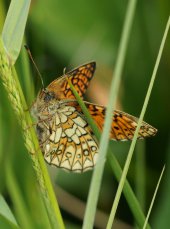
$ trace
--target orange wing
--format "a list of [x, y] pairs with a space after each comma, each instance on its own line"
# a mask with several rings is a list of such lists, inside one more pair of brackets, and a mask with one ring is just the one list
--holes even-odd
[[[138, 119], [135, 117], [126, 113], [121, 111], [115, 110], [113, 114], [113, 120], [111, 129], [110, 138], [114, 140], [132, 140], [135, 131], [137, 126]], [[89, 111], [96, 123], [99, 129], [102, 131], [103, 127], [106, 109], [105, 107], [85, 102], [86, 105]], [[157, 133], [157, 129], [156, 129], [147, 123], [143, 121], [139, 131], [138, 138], [143, 138], [153, 136]], [[77, 106], [77, 110], [81, 110], [81, 109], [78, 104]]]
[[54, 93], [57, 99], [75, 99], [75, 97], [71, 90], [66, 78], [69, 77], [69, 78], [80, 96], [83, 97], [84, 93], [85, 93], [90, 81], [92, 78], [94, 74], [96, 68], [96, 64], [95, 62], [91, 62], [86, 64], [85, 64], [69, 72], [57, 79], [50, 83], [47, 88], [48, 90]]

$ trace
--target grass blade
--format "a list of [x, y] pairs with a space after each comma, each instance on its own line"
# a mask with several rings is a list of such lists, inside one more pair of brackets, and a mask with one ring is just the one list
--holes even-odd
[[[123, 191], [127, 201], [139, 228], [143, 228], [142, 227], [145, 221], [145, 217], [140, 206], [138, 201], [130, 185], [126, 179]], [[68, 82], [72, 91], [76, 98], [82, 110], [86, 117], [88, 123], [91, 127], [97, 139], [99, 140], [101, 135], [98, 129], [98, 128], [94, 122], [94, 121], [91, 116], [83, 101], [80, 97], [75, 89], [69, 80], [68, 81]], [[112, 151], [113, 150], [109, 148], [108, 151], [108, 161], [110, 164], [112, 170], [118, 182], [119, 182], [122, 174], [122, 170], [117, 160]], [[150, 229], [150, 227], [151, 226], [147, 225], [147, 229]]]
[[7, 53], [9, 55], [10, 59], [13, 65], [14, 64], [19, 55], [22, 43], [25, 27], [28, 14], [31, 1], [32, 0], [12, 0], [8, 11], [4, 26], [2, 33], [2, 40]]
[[[142, 227], [145, 221], [145, 217], [144, 213], [143, 213], [140, 205], [137, 198], [136, 197], [128, 181], [129, 180], [126, 180], [124, 185], [123, 190], [124, 195], [133, 214], [133, 216], [139, 228], [143, 228]], [[122, 170], [119, 164], [112, 151], [109, 148], [108, 153], [108, 160], [115, 176], [118, 182], [120, 181], [122, 174]], [[147, 228], [148, 229], [150, 229], [150, 225], [148, 223]]]
[[38, 142], [36, 134], [34, 129], [29, 127], [33, 127], [31, 118], [29, 113], [24, 111], [27, 110], [27, 105], [15, 70], [11, 67], [14, 63], [19, 53], [22, 42], [24, 30], [29, 8], [30, 1], [21, 1], [13, 0], [11, 3], [7, 18], [3, 31], [2, 40], [0, 38], [0, 73], [3, 84], [7, 92], [13, 108], [15, 112], [19, 122], [22, 128], [26, 146], [33, 162], [33, 165], [37, 176], [43, 199], [44, 203], [46, 207], [49, 219], [51, 223], [51, 228], [64, 228], [64, 226], [60, 211], [48, 173]]
[[106, 119], [104, 125], [103, 134], [102, 134], [100, 143], [99, 148], [99, 157], [97, 165], [94, 170], [90, 187], [85, 215], [84, 219], [83, 228], [84, 229], [89, 228], [93, 228], [93, 224], [95, 216], [96, 206], [97, 208], [97, 202], [99, 194], [102, 177], [104, 169], [105, 161], [109, 140], [109, 136], [111, 127], [113, 111], [115, 107], [120, 81], [122, 71], [124, 63], [126, 51], [132, 24], [134, 14], [136, 5], [136, 0], [130, 0], [128, 4], [125, 20], [122, 35], [120, 44], [118, 52], [118, 56], [115, 68], [114, 76], [112, 82], [110, 91], [109, 102], [106, 113]]
[[23, 200], [18, 186], [16, 180], [12, 171], [11, 165], [8, 162], [8, 165], [6, 165], [6, 175], [8, 191], [9, 191], [11, 197], [15, 207], [17, 215], [18, 215], [18, 219], [20, 220], [20, 224], [22, 228], [30, 229], [34, 227], [33, 226], [31, 219], [27, 216], [29, 216], [29, 214]]
[[4, 215], [0, 214], [0, 228], [7, 229], [21, 229], [21, 228], [17, 226], [6, 218]]
[[[125, 184], [123, 191], [127, 201], [139, 228], [143, 228], [142, 227], [145, 221], [145, 217], [142, 211], [138, 201], [135, 196], [131, 187], [127, 180], [126, 179]], [[100, 135], [101, 135], [98, 129], [98, 128], [94, 122], [94, 121], [88, 111], [84, 103], [73, 86], [69, 80], [68, 81], [68, 82], [82, 110], [85, 115], [87, 120], [98, 140], [100, 139]], [[122, 170], [117, 160], [113, 154], [111, 149], [109, 147], [108, 154], [108, 161], [118, 182], [119, 182], [122, 174]], [[150, 229], [150, 227], [151, 226], [147, 225], [147, 228]]]
[[124, 168], [122, 175], [117, 191], [114, 202], [112, 208], [111, 212], [107, 226], [107, 229], [111, 228], [112, 223], [113, 223], [118, 205], [122, 191], [126, 177], [130, 164], [135, 146], [139, 130], [142, 123], [143, 118], [148, 104], [151, 93], [156, 76], [157, 71], [160, 61], [165, 43], [167, 35], [169, 30], [170, 24], [170, 17], [169, 17], [164, 34], [162, 40], [158, 54], [156, 61], [151, 79], [147, 92], [144, 103], [142, 109], [139, 119], [137, 127], [135, 131], [134, 137], [131, 144], [129, 151]]
[[[20, 54], [19, 59], [18, 57], [17, 64], [19, 61], [19, 71], [22, 78], [18, 80], [23, 81], [23, 86], [22, 86], [26, 99], [26, 100], [28, 104], [32, 104], [32, 101], [34, 101], [35, 95], [35, 90], [33, 82], [33, 77], [30, 70], [29, 59], [28, 54], [24, 48], [22, 48]], [[25, 44], [27, 43], [25, 37], [23, 43]]]
[[[138, 142], [137, 146], [136, 144], [135, 161], [136, 159], [135, 168], [135, 183], [136, 195], [143, 210], [145, 213], [146, 199], [146, 172], [145, 155], [145, 140]], [[142, 170], [142, 174], [141, 172]]]
[[157, 192], [160, 185], [160, 183], [162, 179], [163, 173], [164, 175], [165, 166], [164, 166], [161, 173], [156, 187], [152, 200], [147, 214], [146, 219], [144, 224], [143, 229], [145, 229], [150, 215], [154, 202], [154, 201], [156, 197]]
[[17, 223], [15, 218], [9, 207], [6, 202], [2, 195], [0, 193], [0, 214], [10, 221], [12, 223], [17, 226]]
[[[31, 158], [33, 162], [33, 166], [36, 173], [42, 194], [43, 200], [47, 210], [48, 215], [51, 225], [52, 228], [64, 228], [64, 224], [63, 221], [58, 204], [48, 172], [42, 153], [39, 146], [37, 137], [34, 129], [32, 128], [27, 129], [28, 125], [29, 127], [33, 127], [31, 118], [29, 112], [25, 112], [26, 107], [27, 107], [25, 99], [19, 83], [17, 75], [15, 69], [13, 68], [12, 72], [13, 78], [15, 81], [14, 85], [17, 84], [17, 88], [22, 102], [20, 105], [23, 113], [22, 114], [22, 121], [25, 124], [21, 123], [20, 123], [23, 130], [23, 132], [25, 139], [25, 144], [30, 154]], [[16, 115], [21, 115], [20, 113]]]

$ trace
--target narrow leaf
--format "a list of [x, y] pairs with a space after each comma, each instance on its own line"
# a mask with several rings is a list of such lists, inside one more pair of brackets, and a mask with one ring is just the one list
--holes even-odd
[[124, 23], [118, 54], [117, 61], [115, 67], [115, 72], [114, 72], [110, 90], [109, 103], [107, 107], [106, 113], [106, 117], [104, 125], [103, 134], [102, 134], [100, 143], [99, 148], [99, 157], [98, 161], [101, 163], [98, 163], [94, 170], [90, 187], [90, 189], [88, 197], [87, 206], [84, 219], [83, 228], [84, 229], [89, 228], [93, 228], [93, 224], [95, 216], [95, 213], [97, 205], [102, 177], [104, 169], [104, 162], [106, 158], [107, 151], [111, 126], [112, 121], [113, 111], [115, 108], [116, 100], [118, 93], [123, 67], [127, 49], [128, 42], [132, 25], [134, 14], [136, 7], [136, 0], [129, 0], [125, 18]]
[[0, 228], [7, 229], [20, 229], [20, 227], [16, 226], [17, 225], [13, 223], [7, 219], [4, 215], [0, 214]]
[[21, 48], [24, 32], [27, 18], [31, 1], [32, 0], [12, 0], [8, 11], [4, 26], [2, 33], [2, 40], [7, 53], [12, 64], [14, 64], [16, 60], [17, 59]]
[[170, 24], [170, 17], [169, 17], [164, 34], [162, 40], [158, 54], [150, 82], [145, 99], [140, 116], [139, 118], [137, 127], [135, 131], [134, 137], [131, 144], [127, 158], [125, 164], [122, 175], [117, 191], [114, 202], [112, 208], [108, 223], [107, 228], [107, 229], [111, 228], [112, 223], [113, 223], [118, 205], [123, 188], [126, 179], [127, 173], [129, 168], [136, 142], [139, 130], [142, 123], [143, 118], [146, 111], [146, 110], [149, 100], [154, 83], [156, 76], [156, 75], [160, 61], [165, 43], [167, 35], [169, 30]]
[[10, 221], [11, 222], [17, 226], [17, 223], [15, 218], [9, 207], [6, 202], [3, 196], [0, 194], [0, 214]]
[[144, 224], [143, 229], [145, 229], [150, 215], [154, 202], [154, 201], [156, 197], [157, 192], [160, 185], [160, 183], [162, 179], [163, 173], [164, 175], [165, 166], [164, 166], [160, 175], [156, 188], [151, 202], [148, 212], [146, 219]]

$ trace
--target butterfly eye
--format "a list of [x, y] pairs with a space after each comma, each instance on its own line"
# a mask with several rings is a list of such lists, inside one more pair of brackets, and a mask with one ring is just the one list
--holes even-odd
[[44, 97], [44, 101], [47, 102], [48, 102], [53, 99], [55, 98], [54, 93], [50, 92], [46, 92]]

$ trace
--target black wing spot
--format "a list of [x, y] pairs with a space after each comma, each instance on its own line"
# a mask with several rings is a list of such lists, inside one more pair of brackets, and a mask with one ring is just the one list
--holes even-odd
[[50, 134], [52, 134], [52, 130], [51, 126], [49, 126], [49, 130]]
[[119, 130], [119, 127], [115, 126], [114, 125], [114, 129]]

